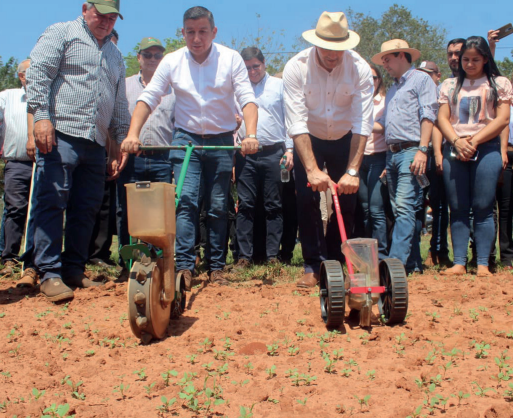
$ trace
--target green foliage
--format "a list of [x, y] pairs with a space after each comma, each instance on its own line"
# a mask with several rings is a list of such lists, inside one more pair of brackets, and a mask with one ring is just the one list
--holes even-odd
[[17, 88], [21, 88], [21, 83], [17, 77], [17, 73], [18, 61], [13, 57], [9, 58], [4, 64], [0, 55], [0, 91], [7, 89]]
[[[513, 61], [507, 57], [505, 57], [503, 61], [497, 60], [496, 63], [501, 73], [501, 75], [502, 75], [510, 79], [513, 77]], [[512, 51], [512, 57], [513, 55], [513, 49]]]
[[59, 418], [68, 417], [72, 418], [76, 416], [74, 415], [68, 415], [68, 414], [70, 407], [67, 403], [63, 405], [56, 405], [54, 402], [50, 407], [46, 408], [43, 412], [44, 415], [41, 416], [41, 418]]

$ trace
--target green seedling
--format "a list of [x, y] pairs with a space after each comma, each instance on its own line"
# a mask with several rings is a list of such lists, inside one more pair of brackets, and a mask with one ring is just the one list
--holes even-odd
[[486, 394], [486, 393], [491, 391], [496, 392], [496, 390], [492, 388], [485, 388], [483, 389], [476, 381], [470, 382], [476, 386], [475, 396], [476, 395], [480, 397], [484, 397]]
[[248, 363], [244, 365], [244, 367], [246, 370], [246, 374], [251, 374], [254, 372], [252, 372], [254, 368], [254, 367], [251, 362], [248, 362]]
[[375, 375], [376, 371], [374, 370], [370, 370], [366, 372], [366, 374], [369, 379], [369, 380], [373, 381], [375, 379]]
[[297, 323], [300, 325], [305, 325], [306, 323], [306, 319], [299, 319], [298, 321], [297, 319]]
[[147, 376], [145, 372], [145, 368], [141, 368], [143, 369], [133, 371], [132, 373], [137, 375], [138, 377], [137, 381], [138, 380], [141, 381], [145, 381], [147, 378]]
[[462, 310], [461, 306], [455, 306], [453, 310], [454, 315], [458, 316], [463, 314], [462, 311]]
[[273, 365], [271, 367], [266, 369], [266, 372], [268, 376], [268, 379], [271, 379], [276, 376], [276, 371], [275, 373], [276, 367], [277, 366]]
[[335, 350], [333, 352], [333, 357], [335, 360], [339, 360], [343, 359], [344, 356], [343, 351], [344, 351], [343, 348], [339, 348], [341, 349]]
[[288, 352], [289, 356], [296, 356], [299, 352], [299, 347], [292, 346], [288, 348]]
[[438, 367], [444, 368], [443, 369], [443, 378], [445, 381], [446, 371], [453, 367], [453, 362], [451, 361], [448, 362]]
[[343, 377], [350, 377], [351, 373], [352, 373], [352, 369], [350, 368], [345, 368], [343, 369], [342, 369], [341, 373]]
[[464, 393], [461, 391], [459, 391], [457, 396], [458, 398], [458, 406], [460, 406], [463, 399], [466, 399], [470, 397], [470, 394], [468, 393]]
[[296, 400], [299, 404], [304, 405], [306, 405], [308, 398], [309, 397], [305, 397], [303, 400], [299, 399]]
[[179, 373], [174, 370], [169, 370], [161, 374], [162, 379], [163, 378], [165, 386], [167, 387], [169, 386], [169, 382], [172, 376], [173, 377], [177, 377], [178, 374]]
[[477, 322], [479, 318], [479, 313], [474, 309], [470, 309], [469, 311], [469, 315], [472, 321], [473, 322]]
[[153, 382], [147, 386], [143, 386], [143, 387], [145, 390], [148, 396], [150, 396], [150, 394], [152, 390], [156, 383], [154, 382]]
[[204, 341], [200, 343], [200, 345], [202, 349], [203, 353], [205, 353], [211, 349], [213, 345], [213, 342], [208, 339], [210, 338], [205, 338], [205, 340]]
[[267, 354], [270, 356], [276, 356], [278, 355], [278, 351], [277, 351], [279, 347], [278, 343], [275, 342], [275, 343], [268, 345], [267, 346]]
[[227, 352], [231, 350], [232, 343], [230, 338], [228, 337], [224, 338], [226, 339], [222, 339], [220, 340], [224, 343], [223, 346]]
[[296, 332], [297, 339], [300, 341], [303, 341], [305, 337], [305, 334], [301, 332]]
[[368, 402], [371, 397], [371, 395], [367, 395], [362, 398], [357, 397], [359, 396], [353, 395], [357, 400], [360, 406], [360, 410], [362, 410], [364, 405], [368, 407]]
[[503, 396], [505, 398], [510, 402], [513, 401], [513, 383], [510, 383], [508, 384], [509, 388], [504, 391]]
[[71, 389], [72, 393], [72, 397], [79, 400], [85, 400], [85, 394], [83, 393], [79, 393], [79, 387], [83, 385], [83, 381], [79, 381], [76, 383], [74, 383], [69, 375], [66, 375], [61, 381], [61, 385], [67, 384]]
[[254, 403], [252, 406], [247, 409], [244, 406], [240, 406], [240, 410], [239, 411], [240, 413], [239, 418], [251, 418], [253, 417], [253, 413], [252, 413], [254, 405]]
[[0, 312], [0, 319], [5, 317], [6, 315], [6, 313], [4, 312]]
[[172, 398], [168, 400], [165, 396], [161, 396], [161, 400], [162, 404], [156, 407], [158, 408], [156, 408], [159, 412], [163, 413], [167, 413], [171, 412], [171, 409], [170, 409], [175, 402], [176, 402], [176, 398]]
[[416, 408], [415, 408], [411, 415], [410, 415], [405, 418], [419, 418], [422, 410], [423, 409], [423, 405], [420, 405]]
[[487, 357], [489, 353], [490, 352], [486, 351], [490, 349], [490, 344], [488, 344], [483, 341], [480, 343], [476, 343], [474, 347], [476, 351], [475, 356], [476, 358], [480, 359], [485, 358]]
[[434, 377], [431, 377], [430, 379], [430, 383], [432, 383], [436, 385], [437, 386], [441, 386], [442, 380], [442, 375], [439, 374]]
[[432, 365], [436, 359], [435, 350], [431, 350], [433, 351], [430, 351], [425, 359], [428, 365]]
[[338, 361], [334, 358], [331, 358], [329, 354], [328, 353], [324, 353], [323, 356], [324, 362], [325, 360], [325, 365], [324, 369], [326, 373], [336, 373], [335, 366], [337, 362]]
[[187, 355], [186, 358], [187, 358], [189, 363], [193, 365], [196, 363], [196, 359], [197, 355], [193, 355], [195, 354], [191, 355]]
[[108, 339], [107, 337], [105, 338], [99, 342], [101, 347], [109, 347], [107, 348], [113, 349], [115, 348], [119, 339], [120, 338]]
[[217, 372], [218, 375], [221, 376], [225, 374], [227, 374], [228, 370], [228, 363], [224, 363], [222, 366], [218, 367]]
[[440, 316], [436, 311], [432, 312], [425, 312], [426, 316], [430, 317], [431, 321], [433, 322], [437, 322], [437, 319], [441, 317]]
[[366, 345], [369, 341], [369, 336], [370, 336], [366, 331], [365, 333], [359, 336], [359, 338], [361, 341], [362, 345]]
[[94, 350], [87, 350], [85, 353], [87, 357], [91, 357], [94, 356], [95, 352]]
[[250, 382], [250, 380], [248, 379], [243, 380], [245, 381], [241, 381], [239, 382], [235, 381], [235, 380], [231, 382], [232, 384], [236, 386], [239, 385], [241, 387], [242, 387]]
[[226, 351], [224, 350], [219, 350], [213, 349], [214, 354], [214, 358], [217, 360], [225, 360], [229, 357], [234, 355], [236, 353]]
[[21, 344], [17, 344], [17, 346], [11, 350], [9, 350], [9, 354], [14, 357], [18, 357], [20, 353], [19, 354], [19, 350], [21, 346]]
[[54, 402], [50, 407], [46, 408], [43, 412], [44, 415], [41, 416], [41, 418], [62, 418], [67, 417], [72, 418], [76, 416], [74, 415], [68, 415], [69, 410], [70, 408], [69, 404], [59, 405], [57, 406]]
[[40, 391], [36, 388], [33, 388], [32, 390], [32, 394], [36, 400], [40, 399], [45, 393], [46, 391], [44, 390]]
[[114, 387], [113, 393], [119, 392], [123, 400], [126, 398], [128, 390], [129, 390], [130, 386], [131, 385], [127, 384], [126, 385], [123, 382], [119, 385]]
[[66, 329], [71, 329], [72, 327], [72, 323], [70, 322], [66, 323], [62, 326]]

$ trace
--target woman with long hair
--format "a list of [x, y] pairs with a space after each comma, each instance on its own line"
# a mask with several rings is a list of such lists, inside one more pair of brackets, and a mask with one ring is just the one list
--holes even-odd
[[469, 214], [472, 208], [477, 255], [477, 276], [489, 276], [488, 259], [495, 237], [493, 210], [497, 182], [502, 169], [499, 134], [509, 124], [510, 114], [510, 104], [513, 99], [512, 87], [509, 80], [501, 76], [485, 39], [477, 35], [467, 38], [461, 50], [458, 73], [455, 78], [447, 79], [442, 86], [439, 99], [440, 107], [438, 117], [438, 125], [446, 141], [443, 152], [443, 173], [451, 214], [451, 228], [454, 257], [454, 266], [441, 273], [447, 275], [465, 275], [470, 228]]
[[[385, 178], [386, 154], [387, 147], [385, 141], [385, 137], [383, 133], [372, 133], [369, 137], [365, 149], [363, 161], [359, 171], [360, 179], [360, 186], [358, 192], [358, 196], [363, 209], [364, 214], [365, 236], [374, 238], [378, 240], [378, 250], [380, 259], [387, 258], [388, 252], [387, 225], [384, 204], [384, 197], [388, 195], [386, 187], [382, 187], [381, 178]], [[383, 114], [385, 102], [385, 89], [381, 73], [378, 67], [374, 64], [370, 62], [374, 85], [374, 119], [376, 120]]]

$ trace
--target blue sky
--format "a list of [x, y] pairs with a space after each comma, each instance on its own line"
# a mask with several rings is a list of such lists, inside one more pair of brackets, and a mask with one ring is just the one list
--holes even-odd
[[[198, 5], [205, 6], [213, 12], [218, 30], [218, 40], [230, 42], [232, 38], [243, 38], [256, 33], [259, 27], [263, 28], [265, 34], [284, 29], [285, 36], [283, 42], [288, 50], [303, 31], [311, 28], [323, 11], [343, 11], [350, 7], [355, 11], [378, 17], [394, 3], [380, 0], [349, 0], [343, 3], [332, 0], [319, 1], [303, 0], [263, 0], [252, 2], [228, 0], [209, 0], [200, 2], [185, 0], [157, 0], [149, 1], [121, 0], [121, 11], [125, 20], [118, 20], [116, 28], [120, 34], [119, 48], [125, 56], [142, 38], [148, 36], [160, 38], [174, 37], [176, 29], [181, 27], [183, 13], [187, 8]], [[25, 0], [19, 3], [1, 0], [0, 5], [1, 22], [0, 27], [0, 55], [4, 63], [11, 55], [20, 60], [26, 58], [40, 35], [47, 26], [59, 21], [73, 20], [80, 14], [82, 1], [78, 0]], [[431, 24], [443, 26], [447, 29], [449, 39], [474, 35], [486, 36], [488, 29], [497, 28], [513, 20], [513, 2], [509, 0], [494, 0], [494, 7], [483, 7], [483, 3], [475, 0], [458, 0], [445, 3], [413, 1], [396, 2], [408, 8], [414, 16], [423, 18]], [[510, 57], [513, 46], [513, 35], [504, 39], [499, 43], [496, 58]], [[262, 16], [258, 20], [256, 14]]]

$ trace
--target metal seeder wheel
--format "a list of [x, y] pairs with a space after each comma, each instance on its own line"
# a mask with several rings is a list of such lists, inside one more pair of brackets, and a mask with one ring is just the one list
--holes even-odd
[[140, 262], [135, 262], [130, 273], [128, 289], [129, 320], [132, 331], [136, 337], [140, 338], [144, 343], [148, 343], [153, 337], [160, 339], [164, 336], [170, 320], [171, 307], [171, 303], [164, 303], [162, 296], [164, 295], [163, 262], [162, 258], [156, 259], [152, 259], [144, 257]]
[[387, 325], [402, 323], [406, 316], [408, 309], [408, 286], [406, 273], [403, 265], [398, 259], [392, 258], [387, 258], [380, 262], [379, 268], [380, 284], [386, 288], [384, 293], [380, 294], [380, 298], [378, 302], [379, 312], [383, 322]]
[[339, 328], [343, 323], [345, 312], [345, 285], [343, 271], [340, 262], [332, 260], [328, 260], [321, 263], [320, 272], [320, 294], [321, 316], [328, 328]]
[[176, 276], [175, 293], [175, 297], [171, 304], [171, 319], [178, 319], [182, 315], [185, 310], [186, 304], [186, 299], [185, 282], [180, 271]]

